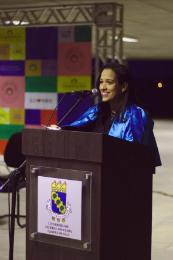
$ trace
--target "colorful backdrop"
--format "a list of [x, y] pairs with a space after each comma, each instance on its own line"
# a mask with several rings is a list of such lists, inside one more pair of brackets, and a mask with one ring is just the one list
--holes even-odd
[[[10, 136], [14, 133], [22, 130], [23, 127], [40, 128], [42, 124], [46, 125], [49, 118], [53, 110], [62, 96], [64, 92], [78, 90], [91, 89], [91, 26], [69, 26], [67, 27], [51, 27], [29, 28], [0, 28], [0, 154], [3, 154], [6, 145]], [[55, 112], [49, 124], [55, 124], [59, 121], [79, 97], [73, 96], [66, 96], [59, 107], [58, 111]], [[90, 97], [84, 99], [84, 100], [68, 118], [63, 122], [67, 124], [79, 117], [90, 105]]]

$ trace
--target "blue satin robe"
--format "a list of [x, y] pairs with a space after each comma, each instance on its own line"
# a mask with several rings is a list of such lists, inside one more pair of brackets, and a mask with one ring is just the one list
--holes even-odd
[[[161, 162], [157, 146], [153, 132], [154, 123], [150, 116], [146, 115], [145, 111], [141, 108], [134, 104], [129, 105], [126, 110], [123, 118], [126, 118], [126, 122], [121, 122], [120, 118], [117, 122], [116, 118], [112, 124], [112, 125], [108, 134], [108, 135], [122, 139], [132, 142], [138, 143], [149, 146], [155, 148], [156, 152], [156, 166], [161, 166]], [[78, 128], [86, 126], [92, 122], [97, 119], [99, 109], [98, 106], [99, 103], [89, 108], [80, 118], [71, 124], [69, 125], [72, 130], [78, 129]]]

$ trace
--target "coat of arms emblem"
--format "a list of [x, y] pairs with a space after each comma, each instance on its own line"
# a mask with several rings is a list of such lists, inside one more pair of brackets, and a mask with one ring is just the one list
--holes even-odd
[[58, 183], [55, 181], [54, 181], [51, 186], [52, 189], [51, 194], [51, 198], [47, 203], [46, 209], [47, 209], [49, 213], [52, 217], [52, 220], [58, 219], [57, 220], [59, 223], [60, 219], [64, 222], [65, 222], [65, 217], [66, 219], [69, 215], [69, 213], [72, 213], [71, 208], [71, 203], [70, 205], [67, 201], [67, 184], [65, 181], [62, 185], [60, 180]]

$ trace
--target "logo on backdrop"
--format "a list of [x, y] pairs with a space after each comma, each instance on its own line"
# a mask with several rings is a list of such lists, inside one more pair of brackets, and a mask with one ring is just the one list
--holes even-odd
[[23, 54], [23, 50], [18, 48], [19, 49], [14, 49], [13, 52], [13, 54], [18, 55], [19, 53], [19, 55]]
[[79, 81], [75, 78], [74, 77], [71, 81], [72, 84], [77, 84], [78, 82]]
[[30, 98], [30, 102], [33, 103], [51, 103], [54, 101], [52, 99], [48, 99], [47, 97], [47, 99], [35, 98]]
[[73, 78], [69, 81], [71, 82], [65, 82], [63, 85], [64, 88], [79, 88], [77, 89], [82, 88], [80, 89], [86, 88], [86, 84], [82, 82], [81, 83], [78, 79], [74, 78]]
[[76, 72], [82, 69], [85, 64], [85, 60], [86, 60], [84, 52], [79, 48], [75, 48], [77, 47], [69, 49], [65, 55], [64, 63], [66, 67], [69, 71]]
[[81, 29], [78, 33], [79, 36], [82, 37], [88, 37], [88, 36], [90, 33], [91, 32], [87, 32], [89, 31], [85, 29]]
[[64, 38], [70, 38], [72, 33], [72, 30], [68, 29], [67, 30], [63, 29], [65, 30], [61, 31], [61, 37]]
[[29, 70], [33, 72], [37, 70], [37, 65], [36, 64], [32, 64], [29, 66]]
[[12, 35], [13, 33], [13, 31], [12, 30], [8, 30], [7, 33], [7, 35]]
[[14, 31], [10, 29], [11, 30], [9, 30], [5, 32], [2, 31], [0, 35], [0, 39], [3, 40], [8, 40], [6, 39], [10, 40], [8, 39], [13, 40], [17, 40], [21, 39], [21, 37], [20, 33]]
[[0, 88], [1, 90], [1, 94], [2, 100], [3, 100], [8, 104], [12, 104], [17, 100], [19, 95], [18, 95], [19, 93], [18, 88], [15, 82], [11, 80], [6, 81], [3, 85], [2, 84]]
[[52, 216], [52, 220], [58, 219], [57, 220], [59, 223], [61, 219], [63, 223], [64, 221], [65, 223], [65, 219], [70, 215], [68, 214], [72, 213], [71, 206], [72, 205], [67, 202], [67, 185], [65, 181], [62, 185], [60, 180], [57, 184], [55, 180], [50, 187], [52, 188], [51, 195], [51, 199], [48, 200], [46, 208], [51, 216]]

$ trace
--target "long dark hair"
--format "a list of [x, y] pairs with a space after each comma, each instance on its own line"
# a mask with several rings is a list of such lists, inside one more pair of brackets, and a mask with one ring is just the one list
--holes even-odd
[[[100, 72], [100, 73], [96, 82], [96, 87], [99, 91], [100, 82], [100, 78], [103, 70], [105, 69], [109, 69], [113, 70], [116, 76], [118, 83], [121, 85], [126, 82], [127, 82], [128, 86], [127, 90], [124, 92], [121, 100], [119, 104], [118, 108], [116, 112], [116, 117], [118, 121], [120, 117], [121, 114], [121, 119], [122, 123], [125, 119], [124, 118], [124, 114], [129, 101], [137, 105], [137, 106], [141, 106], [140, 105], [139, 101], [135, 93], [132, 76], [131, 73], [127, 67], [123, 65], [116, 63], [106, 63], [108, 64], [104, 65]], [[100, 96], [100, 101], [101, 99], [101, 94]]]

